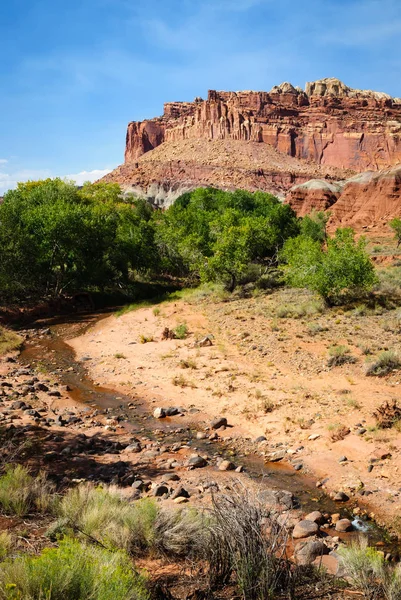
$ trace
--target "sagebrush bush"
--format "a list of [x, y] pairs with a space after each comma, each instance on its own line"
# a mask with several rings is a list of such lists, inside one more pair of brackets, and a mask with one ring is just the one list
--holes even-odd
[[368, 365], [366, 369], [366, 376], [384, 376], [392, 372], [393, 370], [397, 370], [401, 368], [401, 360], [399, 356], [396, 352], [390, 350], [381, 352], [376, 360]]
[[355, 587], [361, 591], [365, 598], [372, 599], [382, 597], [384, 573], [384, 558], [374, 549], [369, 547], [366, 539], [362, 538], [357, 541], [344, 547], [340, 547], [338, 551], [342, 564], [347, 576]]
[[20, 465], [7, 467], [5, 474], [0, 477], [0, 508], [7, 514], [12, 514], [21, 517], [26, 515], [33, 511], [44, 513], [52, 509], [56, 500], [54, 493], [54, 487], [47, 479], [45, 474], [40, 472], [38, 476], [33, 477], [26, 468]]
[[351, 364], [356, 362], [356, 358], [350, 354], [350, 350], [347, 346], [341, 345], [337, 345], [329, 348], [329, 358], [327, 363], [329, 367], [337, 366], [348, 363]]
[[66, 538], [59, 543], [59, 548], [45, 549], [39, 557], [24, 555], [13, 560], [9, 559], [0, 564], [0, 598], [6, 600], [144, 600], [149, 600], [145, 577], [134, 569], [128, 555], [122, 552], [112, 552], [96, 546], [85, 545], [77, 540]]
[[59, 517], [63, 520], [64, 525], [95, 539], [110, 548], [120, 548], [132, 553], [149, 548], [153, 545], [154, 528], [158, 510], [156, 504], [150, 499], [143, 499], [129, 503], [117, 492], [109, 488], [96, 487], [88, 484], [69, 490], [60, 503], [59, 508]]
[[188, 327], [186, 323], [181, 323], [183, 324], [179, 324], [174, 330], [175, 337], [178, 339], [184, 339], [187, 337], [188, 331]]
[[374, 549], [368, 546], [367, 538], [360, 538], [359, 540], [338, 550], [345, 573], [353, 585], [362, 592], [364, 598], [368, 600], [384, 599], [387, 600], [401, 600], [401, 569], [400, 565], [395, 566], [385, 561], [383, 555]]
[[192, 558], [202, 557], [210, 539], [207, 529], [208, 521], [204, 514], [200, 513], [194, 509], [186, 510], [165, 510], [159, 512], [155, 525], [154, 544], [157, 551], [168, 556]]

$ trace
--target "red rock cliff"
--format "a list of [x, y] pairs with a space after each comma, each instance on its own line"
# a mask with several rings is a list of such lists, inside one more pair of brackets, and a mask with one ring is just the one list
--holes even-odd
[[268, 143], [281, 152], [296, 158], [308, 160], [318, 164], [351, 169], [355, 171], [377, 170], [387, 168], [401, 162], [401, 99], [395, 99], [383, 93], [351, 89], [336, 79], [325, 79], [316, 82], [308, 83], [304, 91], [287, 83], [275, 87], [269, 92], [225, 92], [209, 91], [207, 100], [197, 99], [192, 103], [177, 102], [165, 104], [163, 116], [152, 120], [130, 123], [128, 127], [125, 156], [125, 163], [135, 162], [141, 155], [167, 141], [173, 142], [190, 139], [220, 140], [227, 139]]

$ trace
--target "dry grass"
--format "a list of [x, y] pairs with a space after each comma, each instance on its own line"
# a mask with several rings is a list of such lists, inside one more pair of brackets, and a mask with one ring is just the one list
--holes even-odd
[[0, 356], [18, 349], [20, 348], [23, 342], [22, 338], [14, 332], [1, 326], [0, 327]]

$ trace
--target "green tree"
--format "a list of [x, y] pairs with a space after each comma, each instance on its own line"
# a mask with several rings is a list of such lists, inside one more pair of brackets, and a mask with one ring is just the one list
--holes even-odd
[[355, 240], [353, 230], [349, 228], [337, 229], [335, 236], [327, 239], [327, 248], [323, 248], [320, 243], [310, 238], [303, 236], [288, 240], [285, 244], [282, 253], [282, 257], [286, 263], [285, 270], [286, 283], [295, 287], [305, 287], [316, 291], [329, 303], [335, 303], [351, 296], [356, 296], [363, 292], [370, 290], [377, 280], [373, 265], [366, 251], [366, 243], [364, 239]]
[[315, 241], [323, 242], [327, 239], [327, 234], [326, 229], [327, 223], [330, 217], [330, 213], [328, 213], [321, 211], [312, 211], [310, 215], [306, 215], [301, 222], [301, 234], [310, 238]]
[[19, 184], [16, 189], [7, 193], [0, 208], [0, 286], [3, 292], [19, 296], [49, 294], [57, 296], [66, 291], [96, 287], [101, 288], [128, 283], [130, 270], [146, 269], [155, 256], [152, 223], [141, 218], [134, 205], [122, 203], [119, 187], [114, 184], [86, 184], [80, 190], [71, 182], [55, 179]]
[[389, 222], [389, 226], [393, 229], [395, 235], [394, 238], [397, 242], [397, 248], [400, 246], [401, 242], [401, 219], [397, 217], [396, 217]]

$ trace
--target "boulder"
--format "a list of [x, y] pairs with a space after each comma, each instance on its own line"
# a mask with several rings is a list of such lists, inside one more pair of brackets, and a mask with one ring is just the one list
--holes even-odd
[[222, 427], [226, 427], [227, 425], [227, 419], [224, 417], [218, 417], [211, 422], [211, 428], [214, 429], [218, 429]]
[[306, 538], [311, 536], [316, 535], [319, 529], [318, 525], [314, 521], [303, 520], [295, 525], [293, 532], [293, 539], [299, 539]]
[[206, 466], [207, 466], [207, 462], [204, 458], [199, 455], [193, 455], [189, 458], [188, 462], [188, 466], [192, 467], [193, 468], [202, 468]]
[[314, 511], [305, 516], [305, 520], [313, 521], [319, 525], [321, 525], [323, 524], [325, 520], [321, 512], [319, 511]]
[[218, 467], [220, 471], [224, 471], [235, 470], [235, 464], [228, 460], [225, 460], [221, 461]]
[[329, 554], [329, 550], [322, 540], [316, 539], [299, 542], [295, 547], [294, 556], [296, 562], [301, 565], [305, 565], [312, 564], [316, 558]]
[[353, 528], [352, 522], [348, 519], [344, 518], [337, 521], [335, 526], [335, 530], [339, 532], [347, 532], [352, 530]]
[[154, 418], [161, 419], [166, 417], [166, 411], [165, 409], [161, 407], [158, 407], [154, 409], [153, 414]]

